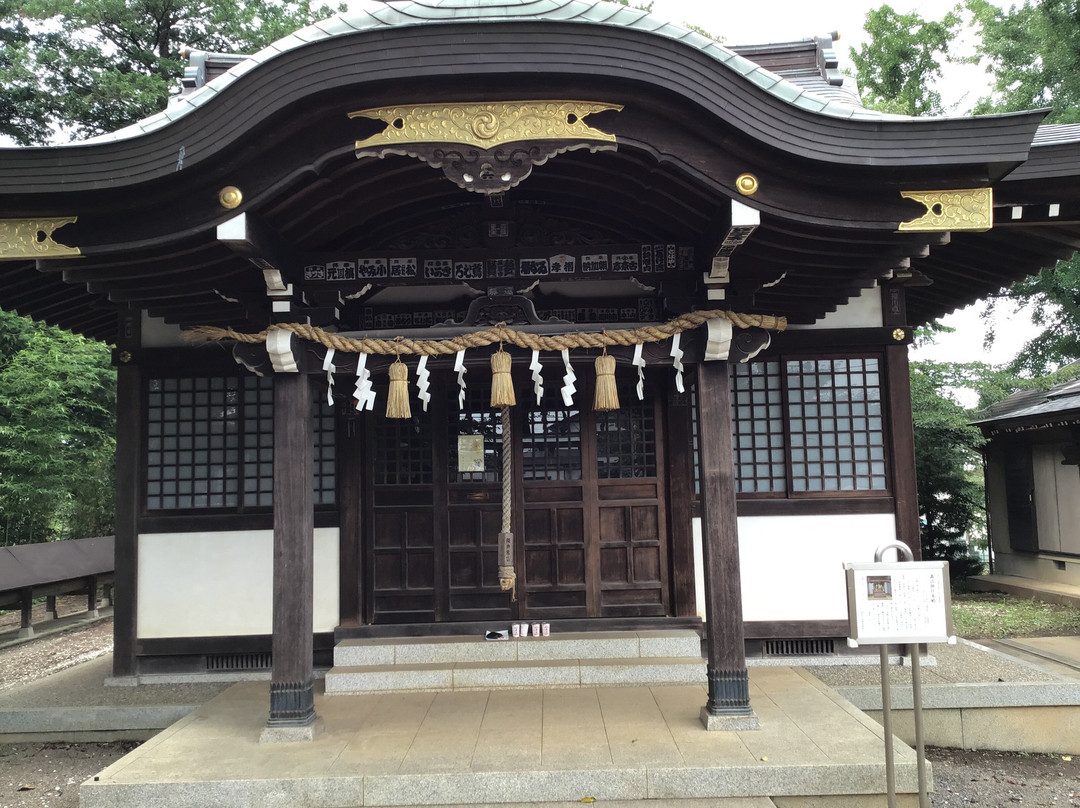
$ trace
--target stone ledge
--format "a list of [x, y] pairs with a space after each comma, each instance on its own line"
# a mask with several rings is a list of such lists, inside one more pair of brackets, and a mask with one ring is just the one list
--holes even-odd
[[[978, 683], [923, 686], [922, 692], [924, 709], [1050, 706], [1080, 705], [1080, 683], [1023, 682], [1019, 683]], [[834, 688], [840, 695], [862, 710], [882, 710], [882, 704], [880, 686], [851, 686]], [[910, 686], [893, 685], [891, 692], [893, 709], [913, 709], [913, 699]]]

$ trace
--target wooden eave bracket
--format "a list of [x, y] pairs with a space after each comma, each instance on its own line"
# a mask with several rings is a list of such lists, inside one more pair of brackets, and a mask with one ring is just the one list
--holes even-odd
[[217, 226], [217, 239], [244, 257], [262, 272], [268, 292], [284, 292], [294, 279], [288, 268], [295, 265], [292, 249], [283, 243], [277, 235], [262, 221], [248, 212], [243, 212]]
[[16, 219], [0, 219], [0, 261], [53, 258], [70, 258], [83, 256], [79, 247], [71, 247], [57, 242], [51, 237], [54, 231], [66, 225], [77, 221], [77, 215], [67, 217]]
[[704, 277], [708, 300], [721, 300], [726, 298], [725, 288], [730, 282], [730, 260], [735, 251], [746, 242], [760, 224], [760, 212], [732, 198], [730, 226], [712, 261], [710, 270]]

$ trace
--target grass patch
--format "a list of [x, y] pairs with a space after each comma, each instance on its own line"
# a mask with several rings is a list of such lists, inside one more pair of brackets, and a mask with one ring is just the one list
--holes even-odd
[[1032, 599], [1026, 600], [999, 593], [953, 593], [953, 611], [954, 632], [959, 636], [971, 639], [989, 639], [1075, 635], [1080, 633], [1080, 608], [1070, 605], [1059, 605]]

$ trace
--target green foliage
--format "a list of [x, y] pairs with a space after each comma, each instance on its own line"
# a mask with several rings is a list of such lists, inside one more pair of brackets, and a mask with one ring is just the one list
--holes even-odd
[[[979, 101], [975, 113], [1005, 112], [1051, 107], [1048, 123], [1080, 123], [1080, 3], [1075, 0], [1029, 0], [1005, 10], [986, 0], [966, 0], [981, 34], [977, 52], [994, 78], [994, 94]], [[1080, 260], [1075, 257], [1037, 275], [1019, 282], [1001, 293], [1013, 307], [1029, 306], [1034, 312], [1034, 322], [1044, 328], [1041, 334], [1023, 346], [1010, 368], [1011, 372], [1035, 377], [1080, 358]], [[1006, 301], [996, 301], [990, 305], [1002, 305]]]
[[107, 346], [0, 311], [0, 546], [112, 533], [113, 459], [115, 444], [115, 376]]
[[1080, 4], [1075, 0], [1025, 0], [1024, 4], [1004, 9], [987, 0], [966, 0], [982, 35], [977, 52], [994, 78], [994, 94], [978, 103], [975, 113], [996, 112], [1053, 107], [1048, 122], [1071, 123], [1080, 121]]
[[911, 368], [911, 386], [915, 440], [915, 460], [923, 558], [949, 560], [951, 577], [959, 579], [981, 572], [981, 564], [970, 556], [966, 540], [983, 529], [985, 521], [984, 494], [980, 449], [984, 442], [978, 429], [970, 425], [973, 415], [945, 392], [948, 388], [966, 387], [985, 370], [985, 366], [926, 362], [913, 362]]
[[182, 45], [196, 50], [251, 52], [333, 12], [329, 6], [309, 0], [251, 0], [240, 4], [217, 0], [0, 0], [0, 89], [0, 131], [22, 145], [45, 142], [57, 127], [73, 137], [85, 137], [115, 130], [163, 109], [183, 72]]
[[960, 17], [951, 11], [939, 22], [926, 20], [916, 13], [900, 14], [887, 4], [867, 13], [864, 27], [870, 38], [859, 50], [850, 49], [850, 54], [856, 68], [863, 102], [867, 107], [887, 112], [912, 115], [939, 114], [943, 112], [941, 95], [930, 87], [936, 79], [941, 79], [941, 63], [948, 58], [949, 47], [960, 23]]
[[1080, 633], [1080, 609], [1075, 606], [1054, 604], [1036, 600], [1024, 600], [998, 593], [974, 593], [970, 594], [954, 594], [952, 613], [955, 633], [960, 636], [973, 639], [993, 639], [1017, 637], [1060, 636]]
[[[1023, 345], [1008, 368], [1010, 372], [1028, 378], [1034, 378], [1051, 373], [1054, 369], [1080, 359], [1080, 258], [1076, 256], [1067, 261], [1063, 261], [1039, 274], [1014, 283], [1008, 290], [1003, 290], [1000, 296], [988, 300], [987, 317], [1002, 305], [1016, 311], [1022, 308], [1031, 311], [1032, 322], [1044, 329], [1036, 336]], [[992, 343], [1000, 335], [990, 331], [986, 339]]]

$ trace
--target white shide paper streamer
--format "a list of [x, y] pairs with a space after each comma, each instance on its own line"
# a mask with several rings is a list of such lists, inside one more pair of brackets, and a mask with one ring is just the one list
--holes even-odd
[[638, 342], [635, 346], [632, 360], [632, 364], [637, 367], [638, 379], [636, 387], [636, 393], [639, 400], [644, 401], [644, 369], [646, 364], [643, 355], [643, 344]]
[[577, 377], [571, 366], [568, 349], [563, 349], [561, 354], [566, 372], [563, 378], [564, 385], [561, 391], [565, 407], [573, 407], [573, 397], [576, 392], [575, 382]]
[[333, 359], [336, 352], [335, 348], [328, 348], [321, 369], [327, 373], [327, 402], [328, 406], [333, 407], [334, 403], [333, 398], [334, 376], [334, 370]]
[[673, 337], [670, 351], [670, 355], [673, 359], [673, 365], [676, 371], [676, 377], [675, 382], [678, 393], [685, 393], [683, 376], [684, 368], [682, 361], [684, 353], [681, 349], [680, 344], [681, 333], [676, 333]]
[[531, 362], [529, 368], [532, 372], [531, 378], [534, 384], [534, 392], [537, 405], [541, 404], [543, 393], [543, 388], [542, 367], [539, 358], [540, 352], [533, 349]]
[[417, 368], [417, 376], [416, 385], [418, 389], [418, 397], [422, 402], [424, 411], [427, 412], [431, 396], [429, 392], [430, 382], [430, 372], [427, 368], [428, 355], [421, 355]]
[[456, 355], [454, 370], [457, 374], [459, 389], [458, 401], [460, 410], [464, 409], [466, 391], [465, 374], [467, 372], [464, 363], [465, 350], [460, 350]]
[[358, 356], [356, 373], [357, 379], [353, 397], [356, 401], [356, 410], [373, 411], [376, 395], [372, 387], [370, 371], [366, 367], [368, 355], [361, 352]]

